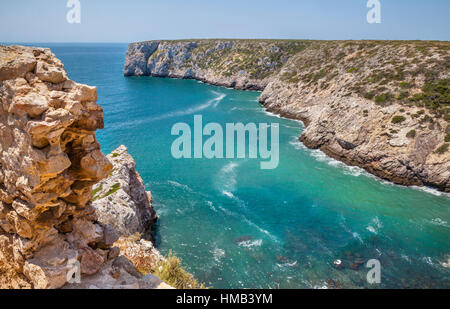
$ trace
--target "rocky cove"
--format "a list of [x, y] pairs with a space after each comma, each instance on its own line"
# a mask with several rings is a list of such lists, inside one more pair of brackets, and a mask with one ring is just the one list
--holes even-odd
[[[98, 87], [98, 98], [96, 88], [70, 82], [61, 63], [47, 49], [22, 47], [2, 47], [1, 65], [2, 141], [20, 141], [19, 145], [6, 143], [2, 148], [2, 189], [18, 187], [17, 194], [12, 189], [2, 204], [2, 213], [0, 278], [2, 287], [56, 287], [64, 281], [64, 275], [73, 268], [67, 262], [77, 260], [83, 265], [81, 284], [65, 285], [64, 288], [123, 288], [168, 287], [156, 277], [164, 278], [164, 272], [158, 272], [159, 265], [167, 265], [171, 257], [162, 258], [152, 241], [150, 230], [155, 224], [154, 206], [160, 218], [156, 224], [155, 243], [165, 255], [171, 248], [201, 280], [215, 287], [309, 287], [336, 282], [335, 286], [352, 287], [361, 286], [355, 275], [365, 276], [364, 270], [352, 270], [354, 262], [376, 256], [375, 249], [383, 251], [385, 270], [383, 280], [387, 286], [407, 286], [398, 279], [402, 277], [410, 259], [418, 266], [412, 281], [419, 286], [446, 286], [445, 271], [448, 266], [447, 199], [412, 189], [382, 184], [373, 178], [348, 176], [334, 168], [324, 170], [324, 174], [314, 174], [328, 164], [314, 158], [321, 152], [308, 150], [296, 140], [302, 126], [297, 122], [279, 118], [283, 159], [275, 173], [263, 173], [244, 162], [204, 162], [171, 160], [168, 138], [173, 118], [163, 121], [150, 121], [165, 115], [185, 115], [180, 120], [189, 121], [190, 115], [179, 111], [206, 104], [205, 119], [232, 123], [236, 118], [269, 123], [271, 119], [256, 102], [257, 93], [224, 89], [187, 80], [148, 78], [122, 78], [124, 46], [119, 48], [110, 45], [63, 47], [50, 45], [52, 51], [62, 59], [72, 79]], [[24, 190], [17, 178], [19, 164], [10, 163], [12, 159], [38, 164], [26, 154], [38, 151], [40, 163], [52, 158], [51, 145], [58, 146], [58, 139], [47, 144], [55, 129], [62, 129], [59, 157], [68, 157], [69, 161], [47, 179], [49, 186], [38, 185]], [[90, 166], [90, 160], [75, 159], [100, 148], [100, 142], [107, 157], [97, 151], [95, 166], [105, 166], [101, 179], [90, 178], [80, 171]], [[20, 200], [49, 220], [43, 229], [30, 217], [18, 206]], [[12, 106], [34, 94], [33, 100], [43, 111], [26, 112], [35, 108], [34, 103], [25, 106], [19, 122]], [[24, 124], [36, 122], [51, 130], [41, 131], [34, 146]], [[65, 115], [63, 110], [78, 103], [83, 107], [70, 123], [49, 114]], [[69, 132], [89, 135], [94, 145], [74, 139], [64, 144]], [[42, 202], [28, 199], [29, 191], [47, 193], [48, 199]], [[86, 129], [86, 118], [98, 119], [98, 129]], [[339, 270], [326, 266], [336, 259], [342, 260], [345, 268]], [[294, 166], [315, 177], [295, 178]], [[53, 206], [65, 203], [67, 209], [60, 217]], [[27, 223], [31, 226], [32, 238], [21, 230]], [[65, 197], [76, 193], [87, 203]], [[35, 274], [21, 270], [21, 265], [38, 270]], [[23, 55], [31, 63], [22, 72]], [[31, 168], [25, 168], [25, 175], [40, 174]], [[33, 251], [25, 251], [22, 244], [33, 244]], [[73, 250], [69, 256], [55, 244]], [[47, 69], [38, 69], [38, 62], [46, 63]], [[415, 239], [412, 245], [405, 244], [402, 239]], [[68, 185], [59, 185], [59, 180], [67, 178]], [[145, 190], [144, 184], [152, 189], [153, 197]], [[84, 96], [85, 87], [91, 90], [91, 95]], [[57, 78], [50, 83], [45, 74]], [[278, 218], [282, 221], [275, 225], [271, 218]], [[393, 271], [392, 280], [386, 273]], [[52, 100], [59, 97], [57, 106]], [[87, 181], [84, 188], [79, 181]], [[113, 52], [115, 59], [107, 58]], [[139, 176], [134, 159], [138, 162]]]
[[358, 166], [375, 175], [401, 185], [430, 186], [450, 193], [450, 154], [448, 150], [450, 138], [449, 111], [449, 80], [450, 46], [448, 42], [406, 41], [332, 41], [234, 40], [182, 40], [178, 41], [153, 41], [129, 44], [124, 71], [124, 76], [152, 76], [194, 79], [215, 85], [245, 90], [262, 90], [259, 100], [267, 110], [285, 117], [303, 121], [308, 126], [299, 139], [309, 148], [320, 149], [331, 157], [351, 165]]

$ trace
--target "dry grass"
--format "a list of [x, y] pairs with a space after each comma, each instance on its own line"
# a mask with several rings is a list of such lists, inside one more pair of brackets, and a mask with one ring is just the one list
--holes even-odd
[[170, 250], [169, 256], [165, 259], [158, 262], [154, 275], [158, 276], [162, 280], [168, 284], [178, 289], [205, 289], [204, 284], [200, 283], [190, 274], [183, 269], [181, 265], [181, 260], [177, 257], [173, 255]]
[[139, 271], [145, 275], [148, 274], [152, 274], [158, 277], [166, 283], [177, 289], [200, 289], [205, 288], [204, 284], [198, 282], [193, 275], [187, 272], [182, 266], [181, 260], [170, 252], [168, 257], [164, 258], [150, 243], [146, 242], [147, 246], [141, 243], [141, 235], [138, 233], [128, 237], [121, 237], [114, 245], [120, 248], [121, 253], [132, 262]]

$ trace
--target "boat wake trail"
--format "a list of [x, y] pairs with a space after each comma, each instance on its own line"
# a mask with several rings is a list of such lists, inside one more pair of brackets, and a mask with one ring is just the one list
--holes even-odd
[[215, 90], [211, 92], [217, 96], [203, 104], [196, 105], [183, 110], [179, 110], [170, 112], [157, 116], [150, 117], [142, 119], [138, 119], [133, 121], [125, 122], [119, 125], [116, 125], [115, 128], [121, 128], [130, 126], [134, 126], [146, 123], [157, 121], [194, 114], [206, 109], [210, 107], [217, 107], [220, 102], [226, 97], [226, 94], [216, 92]]
[[226, 96], [225, 94], [216, 92], [217, 91], [213, 91], [211, 92], [217, 96], [217, 97], [213, 99], [212, 98], [213, 104], [213, 106], [215, 109]]

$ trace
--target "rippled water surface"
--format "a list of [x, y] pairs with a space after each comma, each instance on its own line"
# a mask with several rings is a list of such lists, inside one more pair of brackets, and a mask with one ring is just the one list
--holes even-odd
[[[395, 288], [426, 287], [450, 288], [450, 271], [440, 264], [447, 260], [450, 253], [450, 197], [433, 191], [402, 187], [383, 182], [355, 167], [348, 167], [327, 157], [319, 151], [306, 149], [296, 140], [304, 128], [300, 122], [278, 118], [266, 113], [257, 101], [259, 93], [238, 91], [206, 85], [190, 80], [178, 80], [143, 77], [124, 78], [122, 73], [126, 48], [124, 44], [97, 45], [93, 44], [39, 44], [51, 47], [53, 51], [64, 63], [71, 79], [80, 82], [98, 86], [99, 102], [105, 110], [105, 129], [97, 133], [104, 152], [108, 153], [121, 144], [125, 144], [137, 162], [139, 172], [154, 196], [154, 204], [160, 218], [156, 234], [157, 244], [165, 255], [170, 249], [182, 259], [186, 268], [207, 285], [218, 288], [309, 288], [333, 285], [345, 287], [391, 287]], [[203, 114], [203, 122], [231, 122], [280, 123], [280, 164], [276, 170], [260, 170], [258, 160], [177, 160], [171, 157], [170, 148], [174, 138], [170, 133], [172, 125], [177, 122], [193, 123], [193, 114]], [[382, 267], [382, 283], [377, 286], [370, 286], [366, 281], [367, 269], [361, 263], [374, 258], [380, 260]], [[332, 262], [341, 258], [346, 268], [339, 270], [334, 268]]]

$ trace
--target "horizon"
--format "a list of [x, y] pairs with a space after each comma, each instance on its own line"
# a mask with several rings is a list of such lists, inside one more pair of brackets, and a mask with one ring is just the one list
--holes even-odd
[[80, 22], [69, 23], [68, 15], [75, 1], [47, 0], [37, 1], [15, 0], [2, 0], [0, 14], [0, 42], [11, 43], [127, 43], [154, 40], [183, 40], [195, 38], [202, 39], [257, 39], [310, 40], [341, 40], [450, 41], [450, 20], [447, 15], [450, 10], [450, 2], [445, 0], [434, 0], [432, 4], [416, 0], [400, 0], [396, 1], [378, 0], [381, 5], [381, 23], [369, 23], [366, 17], [370, 10], [367, 6], [367, 0], [355, 0], [336, 3], [331, 0], [306, 0], [298, 1], [282, 0], [275, 2], [268, 0], [257, 1], [253, 0], [245, 1], [230, 0], [226, 3], [216, 1], [196, 0], [188, 2], [179, 0], [167, 1], [156, 0], [150, 1], [136, 0], [132, 3], [80, 0]]
[[225, 40], [236, 41], [240, 40], [271, 41], [321, 41], [325, 42], [340, 41], [352, 41], [356, 42], [360, 41], [377, 42], [444, 42], [450, 42], [450, 40], [418, 40], [414, 39], [406, 40], [398, 39], [400, 40], [364, 39], [344, 39], [340, 40], [338, 39], [334, 40], [318, 39], [293, 39], [271, 38], [209, 38], [182, 38], [178, 39], [158, 39], [138, 41], [128, 42], [97, 42], [93, 41], [91, 42], [87, 41], [73, 42], [68, 41], [66, 42], [57, 42], [47, 41], [49, 42], [41, 41], [18, 42], [10, 41], [0, 41], [0, 44], [5, 44], [9, 45], [18, 44], [129, 44], [149, 42], [160, 41], [167, 41], [171, 42], [182, 41], [188, 41], [211, 40]]

